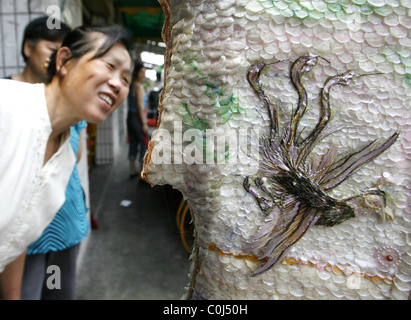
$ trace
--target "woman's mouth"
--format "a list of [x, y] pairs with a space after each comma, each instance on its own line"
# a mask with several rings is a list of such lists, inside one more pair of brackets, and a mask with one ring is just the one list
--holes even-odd
[[111, 107], [112, 107], [114, 102], [112, 98], [108, 95], [103, 93], [99, 93], [98, 96], [104, 101]]

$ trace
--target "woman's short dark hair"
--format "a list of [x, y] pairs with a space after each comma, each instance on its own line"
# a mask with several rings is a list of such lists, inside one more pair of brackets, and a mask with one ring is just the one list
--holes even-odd
[[46, 16], [42, 16], [29, 22], [25, 28], [23, 38], [21, 49], [21, 53], [24, 60], [26, 63], [27, 58], [24, 52], [24, 45], [28, 40], [34, 48], [40, 40], [54, 41], [62, 41], [67, 34], [71, 31], [70, 27], [62, 22], [59, 22], [59, 28], [49, 28], [47, 23], [50, 18]]
[[[95, 33], [103, 34], [106, 38], [105, 42], [98, 48], [96, 54], [90, 59], [96, 59], [105, 55], [115, 44], [120, 43], [123, 45], [130, 55], [131, 58], [132, 54], [132, 49], [133, 45], [132, 40], [131, 33], [119, 25], [95, 25], [91, 26], [85, 26], [79, 27], [71, 31], [64, 39], [61, 46], [70, 48], [71, 53], [71, 57], [64, 62], [66, 63], [70, 60], [79, 58], [96, 48], [96, 38], [92, 36]], [[49, 83], [52, 79], [57, 73], [56, 66], [56, 57], [57, 51], [55, 51], [51, 57], [48, 70]]]
[[132, 86], [134, 81], [136, 80], [141, 69], [145, 67], [142, 61], [138, 60], [137, 60], [134, 65], [134, 68], [132, 74], [132, 81], [130, 82], [130, 86]]

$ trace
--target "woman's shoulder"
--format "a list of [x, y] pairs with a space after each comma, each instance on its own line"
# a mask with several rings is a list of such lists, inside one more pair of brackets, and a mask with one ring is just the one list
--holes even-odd
[[1, 88], [6, 88], [4, 87], [12, 88], [25, 87], [29, 87], [33, 86], [33, 84], [21, 81], [13, 80], [9, 78], [0, 78], [0, 84]]
[[145, 88], [143, 84], [139, 83], [138, 83], [136, 87], [137, 94], [138, 93], [145, 93]]
[[13, 80], [4, 79], [0, 79], [0, 90], [2, 97], [0, 104], [0, 106], [4, 106], [8, 108], [12, 106], [16, 106], [23, 107], [28, 104], [33, 106], [33, 102], [38, 101], [44, 101], [44, 84], [32, 84], [24, 82]]
[[33, 84], [25, 82], [15, 80], [7, 79], [0, 79], [0, 91], [2, 92], [2, 96], [14, 96], [15, 99], [26, 99], [31, 100], [32, 98], [31, 94], [38, 92], [44, 94], [44, 84], [39, 83], [37, 84]]

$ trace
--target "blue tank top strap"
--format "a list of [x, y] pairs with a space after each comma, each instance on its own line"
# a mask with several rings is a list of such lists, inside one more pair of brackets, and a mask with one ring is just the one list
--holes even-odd
[[129, 94], [127, 98], [128, 104], [128, 112], [131, 113], [137, 113], [136, 96], [134, 88], [134, 86], [133, 84], [130, 88]]

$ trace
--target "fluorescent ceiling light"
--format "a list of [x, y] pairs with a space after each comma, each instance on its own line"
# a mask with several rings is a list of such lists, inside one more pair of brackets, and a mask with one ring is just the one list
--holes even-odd
[[156, 81], [157, 77], [156, 76], [156, 72], [157, 74], [156, 70], [150, 69], [152, 70], [148, 69], [146, 71], [146, 78], [147, 78], [153, 81]]
[[150, 52], [145, 51], [141, 53], [141, 58], [144, 63], [148, 63], [153, 65], [160, 66], [164, 64], [164, 55], [157, 54]]

